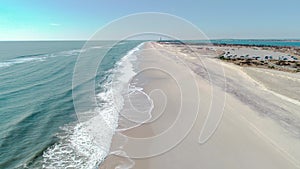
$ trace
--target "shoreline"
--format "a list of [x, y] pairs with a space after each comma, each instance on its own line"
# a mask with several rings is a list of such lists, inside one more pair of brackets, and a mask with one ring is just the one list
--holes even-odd
[[[239, 89], [239, 86], [231, 86], [230, 82], [224, 90], [219, 79], [211, 73], [210, 78], [216, 81], [209, 82], [205, 74], [205, 70], [201, 71], [203, 66], [199, 62], [192, 54], [181, 53], [178, 48], [168, 46], [153, 42], [147, 42], [138, 57], [139, 62], [138, 71], [151, 67], [163, 68], [165, 70], [171, 70], [176, 72], [176, 76], [184, 82], [189, 72], [185, 71], [187, 65], [191, 69], [197, 83], [197, 89], [201, 97], [200, 102], [194, 99], [190, 99], [186, 100], [189, 105], [200, 104], [199, 109], [199, 113], [191, 130], [185, 138], [177, 145], [168, 151], [157, 156], [146, 158], [126, 158], [115, 154], [117, 150], [121, 153], [126, 153], [128, 157], [132, 157], [131, 152], [148, 153], [154, 152], [158, 142], [148, 142], [148, 146], [136, 144], [127, 138], [149, 138], [164, 132], [168, 129], [180, 114], [178, 114], [178, 98], [180, 97], [178, 87], [170, 77], [160, 71], [150, 70], [143, 73], [139, 76], [144, 92], [148, 94], [153, 101], [155, 106], [151, 113], [157, 119], [152, 122], [143, 124], [133, 129], [121, 133], [122, 137], [115, 135], [113, 140], [111, 150], [115, 152], [108, 156], [102, 165], [102, 168], [115, 166], [138, 168], [182, 168], [186, 167], [193, 168], [273, 168], [299, 168], [299, 153], [300, 147], [297, 135], [293, 136], [288, 133], [284, 133], [284, 128], [275, 114], [282, 113], [280, 109], [278, 112], [272, 104], [278, 102], [278, 98], [274, 97], [266, 91], [261, 94], [261, 88], [256, 86], [255, 90], [251, 88], [253, 82], [249, 81], [245, 75], [241, 76], [240, 71], [235, 67], [203, 55], [202, 59], [208, 71], [214, 71], [224, 64], [226, 64], [225, 71], [226, 75], [236, 79], [242, 84], [247, 84], [250, 86], [243, 86], [243, 91], [233, 91]], [[219, 126], [206, 143], [202, 144], [198, 143], [199, 135], [209, 111], [211, 98], [221, 98], [225, 90], [226, 98], [223, 117], [220, 122]], [[291, 105], [288, 111], [292, 113], [296, 113], [299, 106], [291, 104], [286, 101], [276, 106], [286, 109], [285, 104]], [[157, 88], [162, 89], [167, 97], [168, 103], [165, 108], [162, 94], [153, 92]], [[258, 96], [263, 100], [267, 97], [270, 103], [261, 105], [259, 101], [251, 100]], [[266, 109], [274, 110], [274, 115], [265, 114], [266, 118], [262, 118], [265, 110]], [[187, 117], [189, 112], [193, 112], [193, 108], [186, 108], [184, 112]], [[250, 96], [249, 100], [245, 100], [244, 95], [238, 95], [242, 92], [247, 92], [244, 94]], [[211, 125], [204, 134], [209, 135], [213, 129]], [[190, 92], [187, 98], [191, 97], [195, 91], [187, 91], [185, 92]], [[215, 103], [221, 105], [223, 100], [217, 99]], [[212, 86], [216, 93], [210, 93]], [[183, 89], [190, 84], [182, 84]], [[290, 115], [284, 115], [285, 118], [290, 118]], [[168, 142], [171, 137], [162, 141]], [[291, 132], [298, 127], [289, 129]], [[295, 114], [293, 118], [299, 118]], [[186, 121], [182, 119], [185, 122], [180, 125], [185, 125]], [[278, 88], [278, 86], [272, 86], [271, 87]]]

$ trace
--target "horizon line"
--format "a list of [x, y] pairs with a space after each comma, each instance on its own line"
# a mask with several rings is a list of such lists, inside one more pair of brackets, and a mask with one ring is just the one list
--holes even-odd
[[[57, 42], [62, 41], [60, 42], [67, 41], [125, 41], [123, 40], [110, 39], [102, 40], [97, 40], [79, 39], [65, 39], [67, 40], [59, 39], [32, 39], [24, 40], [26, 39], [22, 39], [18, 40], [0, 40], [0, 42], [29, 42], [27, 41], [36, 42], [41, 42], [45, 41], [49, 42], [50, 41]], [[206, 40], [242, 40], [270, 40], [287, 41], [287, 40], [294, 41], [300, 41], [300, 38], [214, 38], [210, 39], [185, 39], [181, 41], [189, 41]], [[157, 39], [130, 39], [126, 41], [128, 41], [132, 40], [133, 41], [139, 41], [137, 40], [144, 41], [150, 40], [148, 41], [154, 41]], [[171, 39], [170, 41], [172, 41]]]

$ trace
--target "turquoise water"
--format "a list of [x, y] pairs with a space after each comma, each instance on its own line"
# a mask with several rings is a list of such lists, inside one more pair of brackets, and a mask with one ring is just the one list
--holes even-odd
[[[42, 168], [44, 161], [45, 152], [50, 152], [51, 147], [62, 140], [61, 135], [67, 136], [71, 130], [62, 130], [61, 127], [69, 127], [76, 123], [76, 116], [74, 109], [72, 95], [72, 74], [76, 60], [85, 42], [79, 41], [70, 42], [0, 42], [0, 135], [0, 168]], [[126, 53], [142, 42], [136, 41], [126, 41], [115, 46], [106, 56], [101, 64], [96, 77], [97, 91], [101, 90], [102, 86], [110, 72], [115, 66], [115, 65]], [[93, 50], [96, 55], [98, 50], [102, 50], [101, 47], [105, 47], [105, 42], [98, 42], [94, 44], [100, 47]]]

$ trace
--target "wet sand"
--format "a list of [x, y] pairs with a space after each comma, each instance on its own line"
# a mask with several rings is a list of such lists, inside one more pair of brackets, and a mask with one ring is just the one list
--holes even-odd
[[[300, 122], [300, 107], [298, 95], [292, 91], [300, 91], [299, 74], [291, 75], [287, 72], [279, 78], [292, 79], [294, 83], [272, 83], [277, 77], [271, 77], [270, 72], [257, 73], [259, 70], [241, 67], [199, 54], [189, 53], [182, 53], [175, 47], [168, 47], [154, 42], [150, 42], [145, 44], [138, 58], [140, 62], [137, 69], [143, 72], [138, 73], [139, 84], [154, 102], [154, 107], [151, 113], [152, 119], [138, 127], [122, 132], [123, 136], [116, 135], [112, 144], [112, 153], [122, 149], [131, 158], [127, 158], [111, 155], [106, 159], [100, 168], [134, 168], [138, 169], [157, 168], [171, 168], [175, 169], [194, 168], [217, 169], [221, 168], [266, 169], [299, 168], [300, 162]], [[262, 78], [267, 76], [273, 79]]]

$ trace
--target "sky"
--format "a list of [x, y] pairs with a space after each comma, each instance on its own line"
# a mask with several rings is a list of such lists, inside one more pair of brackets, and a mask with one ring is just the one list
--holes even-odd
[[300, 0], [204, 0], [104, 0], [28, 0], [24, 1], [18, 0], [0, 0], [0, 40], [84, 40], [88, 39], [98, 30], [112, 21], [124, 16], [141, 12], [158, 12], [167, 13], [181, 17], [189, 21], [195, 25], [207, 35], [210, 39], [238, 39], [242, 38], [247, 39], [300, 39]]

